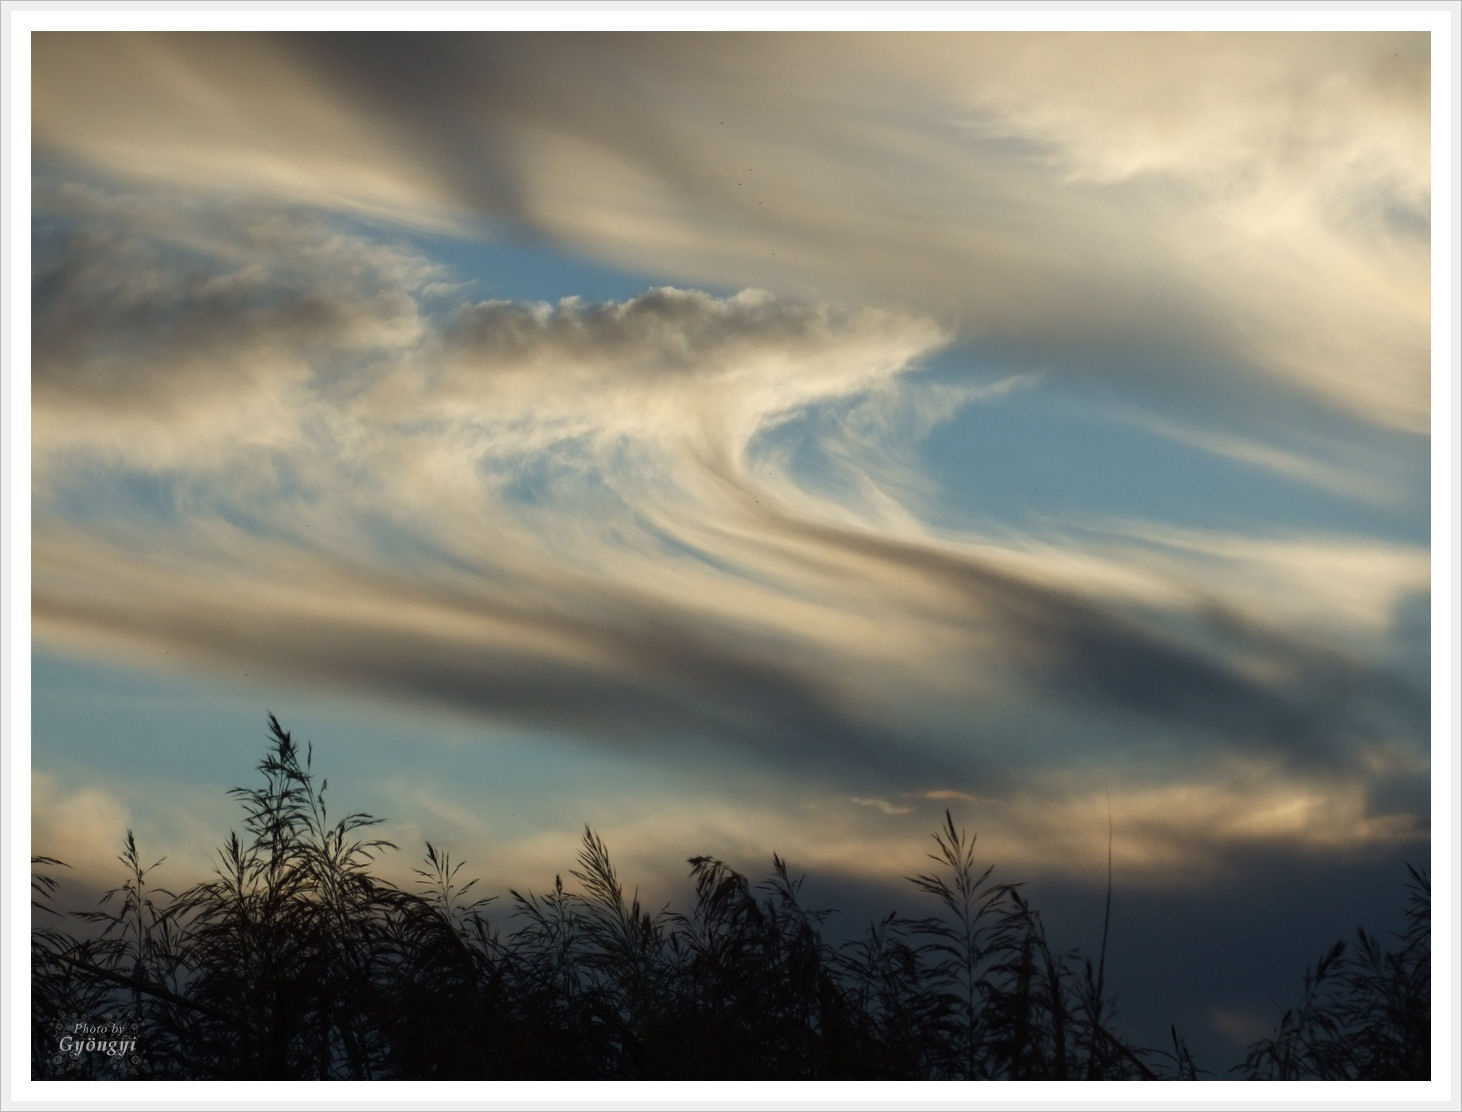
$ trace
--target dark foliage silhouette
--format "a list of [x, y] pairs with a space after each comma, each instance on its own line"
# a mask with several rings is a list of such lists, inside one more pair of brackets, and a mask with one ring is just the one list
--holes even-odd
[[1430, 887], [1429, 876], [1408, 865], [1410, 877], [1405, 914], [1406, 925], [1394, 950], [1384, 950], [1380, 940], [1358, 927], [1355, 947], [1347, 954], [1346, 942], [1339, 940], [1304, 975], [1299, 1001], [1285, 1010], [1273, 1034], [1252, 1044], [1244, 1063], [1233, 1070], [1250, 1079], [1293, 1080], [1426, 1080], [1430, 1075], [1431, 1012]]
[[[1104, 971], [1105, 934], [1095, 967], [1077, 951], [1056, 951], [1018, 885], [993, 883], [993, 867], [978, 865], [974, 840], [946, 813], [927, 872], [908, 878], [929, 910], [919, 918], [890, 914], [850, 942], [834, 946], [823, 935], [829, 911], [805, 906], [800, 883], [779, 855], [759, 884], [712, 856], [689, 858], [695, 898], [687, 911], [651, 910], [625, 889], [603, 841], [586, 827], [576, 866], [544, 893], [512, 891], [499, 925], [461, 864], [429, 842], [413, 884], [404, 889], [372, 875], [373, 864], [394, 845], [370, 834], [378, 819], [354, 812], [332, 822], [311, 759], [271, 715], [260, 786], [230, 792], [244, 809], [243, 832], [228, 835], [210, 879], [177, 894], [156, 888], [130, 831], [120, 857], [125, 879], [69, 932], [54, 904], [61, 861], [33, 858], [32, 1075], [41, 1079], [989, 1079], [1195, 1079], [1201, 1073], [1175, 1027], [1169, 1051], [1138, 1048], [1114, 1030]], [[1251, 1078], [1390, 1078], [1427, 1076], [1430, 1029], [1429, 886], [1413, 870], [1407, 929], [1393, 951], [1362, 931], [1350, 958], [1340, 943], [1306, 976], [1302, 998], [1236, 1070]], [[81, 1023], [132, 1042], [124, 1054], [58, 1052], [58, 1039]]]

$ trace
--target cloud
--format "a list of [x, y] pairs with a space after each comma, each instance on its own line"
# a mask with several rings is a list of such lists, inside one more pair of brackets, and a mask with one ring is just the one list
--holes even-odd
[[1064, 375], [1099, 375], [1242, 414], [1254, 392], [1325, 406], [1386, 427], [1424, 434], [1429, 426], [1428, 59], [1425, 34], [1009, 35], [552, 35], [37, 35], [33, 127], [39, 154], [140, 177], [269, 195], [416, 224], [519, 227], [628, 266], [677, 274], [681, 282], [766, 286], [781, 294], [896, 307], [1014, 349]]
[[415, 160], [401, 158], [402, 140], [283, 49], [289, 36], [168, 32], [164, 34], [65, 32], [33, 35], [33, 132], [37, 156], [78, 159], [141, 179], [324, 206], [442, 230], [460, 224], [461, 202]]
[[94, 786], [79, 787], [68, 790], [54, 776], [39, 770], [31, 770], [32, 854], [51, 857], [63, 861], [79, 875], [93, 879], [115, 875], [115, 854], [131, 821], [128, 809], [107, 790]]
[[912, 807], [896, 805], [891, 803], [886, 800], [877, 798], [849, 797], [847, 801], [858, 806], [871, 808], [877, 810], [886, 815], [893, 816], [907, 814], [913, 811]]
[[[1371, 711], [1395, 728], [1425, 731], [1428, 696], [1358, 658], [1242, 615], [1195, 580], [1168, 579], [1166, 606], [1119, 606], [1071, 584], [1044, 578], [1039, 562], [1015, 572], [1008, 557], [998, 563], [978, 548], [921, 543], [777, 515], [766, 509], [766, 539], [783, 539], [791, 552], [869, 584], [878, 583], [879, 596], [916, 609], [930, 629], [954, 634], [952, 639], [929, 638], [950, 652], [951, 680], [968, 688], [975, 668], [1026, 684], [1033, 698], [1085, 699], [1173, 724], [1187, 723], [1237, 746], [1278, 747], [1300, 761], [1334, 760], [1348, 743], [1348, 731], [1378, 728], [1365, 720]], [[1393, 554], [1403, 561], [1402, 595], [1424, 583], [1414, 576], [1422, 559], [1414, 552]], [[1316, 545], [1309, 571], [1321, 566], [1327, 555]], [[1324, 577], [1338, 589], [1344, 577]]]
[[[662, 556], [660, 590], [635, 580], [633, 560], [621, 568], [613, 541], [595, 537], [599, 575], [590, 582], [559, 563], [531, 572], [487, 564], [478, 572], [425, 562], [403, 570], [351, 567], [345, 555], [222, 532], [173, 535], [164, 555], [141, 538], [103, 543], [94, 531], [40, 530], [35, 544], [34, 630], [42, 643], [191, 666], [391, 697], [496, 721], [579, 734], [637, 758], [747, 759], [858, 787], [892, 783], [909, 791], [930, 778], [994, 790], [1016, 770], [1050, 759], [1045, 744], [1005, 742], [1037, 727], [1027, 704], [1046, 706], [1094, 750], [1126, 730], [1154, 739], [1168, 761], [1199, 759], [1232, 751], [1267, 754], [1295, 771], [1351, 768], [1378, 737], [1425, 737], [1427, 698], [1373, 662], [1201, 610], [1139, 614], [1050, 583], [995, 570], [970, 553], [956, 554], [802, 525], [814, 542], [788, 546], [782, 567], [821, 566], [802, 582], [754, 586]], [[716, 559], [734, 569], [735, 550], [722, 550]]]
[[130, 774], [100, 778], [93, 767], [49, 767], [52, 753], [37, 749], [35, 766], [30, 770], [31, 798], [31, 853], [61, 860], [67, 869], [50, 871], [62, 884], [58, 905], [85, 908], [84, 894], [89, 888], [99, 894], [125, 880], [126, 869], [118, 860], [128, 831], [134, 834], [143, 866], [162, 865], [161, 869], [149, 872], [149, 884], [170, 886], [174, 891], [205, 878], [219, 862], [214, 850], [225, 842], [229, 828], [239, 829], [237, 804], [219, 785], [200, 790], [195, 784], [171, 780], [169, 769], [161, 769], [138, 757]]
[[[421, 253], [321, 216], [253, 203], [76, 189], [60, 190], [37, 235], [33, 628], [38, 645], [378, 697], [597, 742], [632, 760], [784, 767], [849, 799], [884, 800], [925, 790], [1000, 793], [1032, 768], [1103, 751], [1134, 735], [1153, 753], [1139, 779], [1159, 779], [1179, 763], [1266, 754], [1290, 772], [1361, 768], [1379, 742], [1425, 737], [1428, 693], [1390, 671], [1398, 609], [1427, 588], [1425, 551], [1332, 536], [1266, 541], [1130, 525], [1077, 553], [1067, 537], [938, 535], [921, 522], [905, 450], [953, 405], [995, 405], [1042, 380], [1025, 374], [928, 384], [918, 368], [949, 334], [929, 317], [792, 300], [753, 289], [729, 296], [663, 286], [614, 303], [477, 301]], [[785, 431], [804, 439], [800, 456], [777, 437]]]
[[471, 437], [475, 455], [508, 458], [556, 447], [610, 449], [630, 437], [688, 456], [710, 453], [725, 462], [740, 455], [751, 437], [808, 406], [886, 386], [949, 336], [929, 319], [871, 309], [844, 311], [747, 290], [726, 299], [665, 286], [616, 303], [465, 302], [436, 265], [417, 253], [264, 204], [233, 205], [171, 195], [112, 195], [72, 184], [57, 191], [37, 232], [33, 322], [34, 393], [41, 455], [101, 449], [130, 463], [197, 465], [201, 453], [349, 431], [334, 418], [395, 435], [425, 430]]
[[[1125, 550], [1122, 559], [1132, 566], [1170, 575], [1194, 561], [1203, 567], [1204, 589], [1212, 603], [1240, 614], [1257, 628], [1305, 636], [1313, 642], [1382, 643], [1393, 633], [1399, 610], [1417, 597], [1430, 595], [1431, 561], [1427, 547], [1372, 539], [1319, 535], [1251, 536], [1167, 527], [1151, 523], [1124, 522], [1113, 525], [1112, 541]], [[1147, 545], [1145, 554], [1126, 550], [1135, 541]]]
[[873, 310], [839, 314], [823, 306], [783, 302], [755, 289], [719, 299], [699, 291], [662, 287], [619, 303], [587, 304], [571, 297], [554, 306], [494, 301], [461, 307], [445, 325], [430, 359], [389, 377], [362, 400], [364, 412], [379, 419], [401, 412], [411, 421], [438, 419], [480, 428], [491, 435], [485, 450], [499, 455], [544, 449], [549, 442], [651, 440], [690, 456], [705, 452], [727, 461], [740, 456], [753, 435], [810, 405], [858, 395], [907, 371], [912, 361], [943, 343], [947, 337], [930, 321]]
[[[316, 738], [347, 761], [403, 850], [384, 870], [402, 881], [421, 838], [447, 845], [494, 889], [541, 886], [573, 860], [581, 820], [604, 834], [622, 871], [668, 894], [686, 883], [676, 852], [713, 852], [760, 876], [772, 851], [854, 893], [918, 869], [946, 806], [1007, 880], [1047, 881], [1035, 903], [1101, 887], [1109, 817], [1125, 944], [1156, 952], [1131, 925], [1198, 917], [1264, 945], [1211, 979], [1273, 978], [1279, 929], [1373, 897], [1353, 881], [1426, 849], [1430, 558], [1420, 525], [1430, 326], [1428, 41], [1425, 35], [556, 35], [36, 35], [33, 39], [33, 632], [35, 647], [188, 678], [326, 709]], [[924, 439], [965, 408], [1050, 436], [1071, 400], [1165, 443], [1175, 490], [1200, 452], [1297, 484], [1208, 530], [1111, 517], [1140, 498], [1084, 505], [1085, 520], [982, 517], [976, 488], [958, 512], [944, 498], [965, 476]], [[112, 878], [112, 850], [128, 822], [190, 872], [236, 817], [220, 786], [76, 779], [57, 736], [32, 774], [35, 847]], [[652, 275], [632, 297], [486, 301], [471, 270], [507, 257], [597, 264]], [[1305, 493], [1328, 499], [1324, 533], [1273, 515]], [[1192, 992], [1242, 1017], [1251, 995]], [[1097, 457], [1056, 443], [1047, 463]]]
[[1114, 786], [1109, 791], [1068, 778], [1062, 785], [1023, 795], [1014, 793], [984, 811], [995, 832], [989, 849], [1001, 860], [1045, 871], [1062, 871], [1063, 860], [1069, 875], [1095, 875], [1109, 815], [1112, 823], [1114, 861], [1127, 882], [1142, 886], [1199, 885], [1228, 873], [1244, 852], [1282, 850], [1307, 855], [1359, 856], [1426, 843], [1426, 766], [1414, 764], [1395, 778], [1406, 785], [1408, 808], [1391, 809], [1371, 796], [1377, 788], [1361, 774], [1291, 777], [1271, 759], [1245, 758], [1214, 764], [1200, 781], [1178, 778], [1160, 785]]
[[[684, 853], [712, 853], [757, 876], [775, 853], [790, 854], [793, 870], [826, 880], [829, 873], [885, 884], [920, 867], [946, 809], [977, 838], [979, 862], [996, 864], [1001, 879], [1098, 885], [1106, 870], [1106, 831], [1111, 820], [1114, 871], [1123, 894], [1194, 892], [1239, 882], [1258, 857], [1304, 861], [1367, 860], [1414, 852], [1426, 842], [1425, 812], [1376, 799], [1376, 783], [1404, 786], [1408, 806], [1427, 794], [1425, 764], [1397, 766], [1380, 781], [1350, 775], [1293, 778], [1271, 760], [1243, 758], [1216, 761], [1202, 770], [1151, 784], [1131, 784], [1049, 771], [987, 797], [941, 789], [903, 795], [901, 804], [878, 797], [820, 795], [801, 782], [769, 779], [753, 795], [729, 796], [712, 783], [699, 784], [693, 792], [665, 792], [647, 809], [639, 792], [607, 789], [564, 801], [570, 814], [586, 817], [608, 843], [624, 874], [667, 894], [684, 881], [683, 866], [665, 853], [667, 844]], [[400, 784], [398, 812], [426, 819], [416, 834], [440, 844], [445, 839], [495, 874], [497, 885], [541, 885], [573, 857], [579, 835], [574, 825], [522, 834], [498, 829], [493, 818], [473, 818], [468, 800], [422, 794]]]
[[276, 210], [210, 205], [174, 196], [116, 196], [76, 187], [63, 190], [36, 228], [32, 296], [32, 389], [36, 462], [43, 473], [53, 458], [80, 453], [156, 469], [229, 459], [228, 448], [280, 446], [300, 435], [300, 410], [311, 398], [328, 392], [331, 372], [344, 360], [362, 361], [410, 348], [425, 330], [420, 290], [436, 273], [426, 261]]
[[1360, 467], [1339, 465], [1323, 462], [1306, 453], [1292, 451], [1246, 436], [1188, 428], [1150, 417], [1140, 417], [1133, 422], [1140, 428], [1185, 445], [1248, 465], [1254, 468], [1348, 498], [1363, 499], [1381, 506], [1399, 496], [1395, 485]]

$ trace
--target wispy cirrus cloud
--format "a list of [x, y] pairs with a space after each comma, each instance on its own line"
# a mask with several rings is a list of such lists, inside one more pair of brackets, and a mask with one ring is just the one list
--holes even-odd
[[[1096, 923], [1110, 843], [1117, 906], [1109, 971], [1140, 1022], [1165, 1031], [1174, 992], [1237, 1038], [1274, 984], [1371, 904], [1402, 859], [1425, 859], [1429, 806], [1429, 40], [1427, 34], [38, 34], [32, 39], [32, 439], [33, 825], [36, 852], [58, 853], [105, 888], [124, 826], [171, 859], [163, 883], [197, 880], [236, 814], [222, 787], [249, 782], [265, 708], [313, 741], [340, 799], [386, 818], [384, 875], [406, 884], [420, 842], [449, 847], [491, 891], [540, 886], [571, 862], [585, 821], [654, 900], [686, 889], [682, 852], [713, 852], [756, 877], [776, 850], [852, 920], [900, 908], [946, 808], [980, 837], [979, 858], [1028, 888], [1064, 947]], [[1176, 937], [1185, 945], [1118, 982], [1123, 949], [1155, 956]], [[1190, 945], [1230, 956], [1194, 975]]]
[[[666, 287], [612, 303], [474, 301], [424, 256], [266, 205], [167, 207], [129, 233], [96, 234], [92, 221], [143, 201], [75, 192], [37, 249], [35, 447], [38, 468], [34, 624], [41, 641], [359, 690], [546, 729], [594, 732], [630, 753], [680, 738], [798, 765], [868, 791], [903, 775], [912, 751], [923, 776], [997, 782], [1040, 756], [1004, 742], [1030, 701], [1051, 705], [1057, 718], [1181, 730], [1211, 753], [1273, 751], [1298, 766], [1345, 764], [1376, 738], [1419, 727], [1426, 697], [1391, 675], [1381, 653], [1336, 651], [1326, 632], [1383, 636], [1408, 594], [1425, 589], [1425, 553], [1323, 540], [1266, 543], [1137, 529], [1079, 557], [1067, 543], [936, 537], [888, 484], [902, 445], [935, 425], [940, 405], [994, 404], [1039, 380], [1019, 375], [924, 389], [919, 362], [948, 338], [932, 320], [887, 310], [846, 311], [750, 291], [727, 297]], [[864, 496], [811, 480], [793, 458], [766, 450], [767, 435], [793, 419]], [[78, 486], [110, 481], [113, 497], [78, 506]], [[163, 510], [138, 524], [136, 481]], [[970, 722], [983, 722], [984, 740], [961, 742]], [[807, 415], [830, 408], [843, 416], [820, 426]]]
[[[1172, 39], [1152, 66], [1131, 66], [1127, 40], [940, 38], [719, 37], [714, 41], [604, 37], [84, 36], [36, 38], [37, 193], [34, 304], [35, 634], [40, 645], [387, 699], [594, 742], [635, 762], [695, 753], [797, 770], [801, 783], [880, 821], [943, 799], [1009, 798], [1030, 772], [1108, 757], [1134, 778], [1131, 814], [1163, 815], [1131, 860], [1186, 867], [1152, 850], [1184, 811], [1173, 777], [1260, 759], [1290, 786], [1259, 810], [1221, 792], [1223, 838], [1342, 846], [1328, 815], [1345, 814], [1369, 845], [1407, 836], [1406, 817], [1365, 795], [1377, 751], [1423, 748], [1428, 693], [1397, 647], [1417, 640], [1405, 616], [1427, 589], [1426, 548], [1354, 533], [1160, 527], [1150, 522], [1017, 528], [975, 515], [944, 531], [928, 524], [941, 492], [914, 449], [957, 413], [1035, 398], [1052, 383], [1093, 382], [1170, 414], [1130, 421], [1179, 445], [1350, 498], [1381, 500], [1387, 484], [1318, 433], [1286, 438], [1286, 415], [1336, 412], [1404, 438], [1426, 429], [1426, 159], [1417, 160], [1426, 62], [1415, 37]], [[505, 226], [680, 280], [609, 300], [480, 298], [467, 275], [432, 258], [421, 228], [492, 237]], [[964, 340], [1002, 357], [924, 372], [942, 349]], [[1352, 778], [1284, 809], [1322, 769]], [[1047, 858], [1070, 847], [1032, 837]]]
[[1184, 426], [1149, 416], [1133, 417], [1133, 425], [1176, 442], [1250, 466], [1258, 472], [1293, 480], [1348, 499], [1364, 499], [1379, 505], [1395, 498], [1397, 492], [1394, 484], [1375, 474], [1364, 465], [1371, 460], [1342, 464], [1316, 458], [1315, 453], [1280, 447], [1272, 442], [1232, 433], [1217, 432]]
[[256, 193], [418, 225], [509, 223], [630, 265], [676, 271], [685, 281], [760, 286], [854, 304], [883, 303], [937, 318], [967, 335], [1001, 339], [1071, 375], [1102, 374], [1212, 406], [1232, 394], [1292, 396], [1392, 428], [1424, 434], [1428, 426], [1428, 61], [1425, 35], [763, 35], [583, 35], [381, 36], [299, 35], [37, 36], [37, 150], [136, 177]]

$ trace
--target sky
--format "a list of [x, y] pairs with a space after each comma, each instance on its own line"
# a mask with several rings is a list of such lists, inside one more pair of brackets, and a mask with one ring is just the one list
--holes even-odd
[[713, 853], [758, 876], [778, 851], [856, 929], [913, 899], [909, 884], [947, 807], [1003, 880], [1021, 880], [1060, 944], [1096, 945], [1110, 828], [1114, 883], [1110, 960], [1127, 1031], [1155, 1042], [1175, 1020], [1218, 1078], [1271, 1026], [1307, 964], [1356, 926], [1394, 927], [1409, 863], [1432, 855], [1432, 50], [1426, 33], [43, 33], [31, 43], [31, 844], [105, 885], [127, 828], [176, 884], [198, 877], [240, 816], [225, 789], [254, 781], [269, 711], [313, 745], [336, 805], [384, 816], [403, 878], [430, 838], [496, 891], [550, 885], [590, 823], [641, 890], [679, 902], [691, 854]]

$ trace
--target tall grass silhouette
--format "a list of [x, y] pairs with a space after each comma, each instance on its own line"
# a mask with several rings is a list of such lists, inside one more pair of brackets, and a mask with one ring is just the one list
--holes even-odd
[[[1169, 1051], [1139, 1048], [1113, 1029], [1105, 973], [1106, 928], [1097, 962], [1051, 946], [1041, 917], [1015, 884], [993, 882], [993, 866], [978, 862], [975, 840], [946, 812], [926, 871], [907, 878], [929, 909], [919, 918], [890, 914], [841, 946], [823, 935], [829, 911], [808, 907], [786, 860], [774, 854], [768, 876], [757, 883], [713, 856], [689, 858], [694, 902], [684, 911], [648, 908], [622, 882], [603, 840], [587, 827], [573, 868], [542, 893], [510, 891], [500, 925], [463, 866], [431, 843], [404, 889], [372, 874], [379, 857], [397, 847], [371, 833], [379, 819], [355, 812], [332, 821], [312, 757], [272, 716], [258, 786], [231, 790], [245, 817], [220, 847], [212, 878], [176, 894], [157, 888], [130, 831], [120, 856], [125, 878], [69, 931], [54, 904], [63, 862], [33, 857], [32, 1076], [42, 1078], [312, 1079], [1003, 1079], [1026, 1080], [1193, 1079], [1202, 1073], [1175, 1027]], [[1412, 870], [1406, 931], [1393, 951], [1362, 931], [1349, 958], [1339, 943], [1306, 975], [1300, 1001], [1233, 1071], [1250, 1078], [1412, 1078], [1430, 1072], [1430, 892], [1424, 875]], [[125, 1055], [58, 1053], [58, 1036], [79, 1024], [109, 1025], [135, 1042]]]
[[1430, 887], [1429, 876], [1409, 865], [1404, 927], [1395, 950], [1386, 950], [1379, 939], [1358, 927], [1355, 947], [1347, 954], [1347, 943], [1339, 939], [1304, 975], [1299, 1001], [1284, 1011], [1272, 1035], [1251, 1044], [1246, 1060], [1233, 1070], [1251, 1079], [1384, 1080], [1426, 1080], [1430, 1075], [1431, 1026]]

